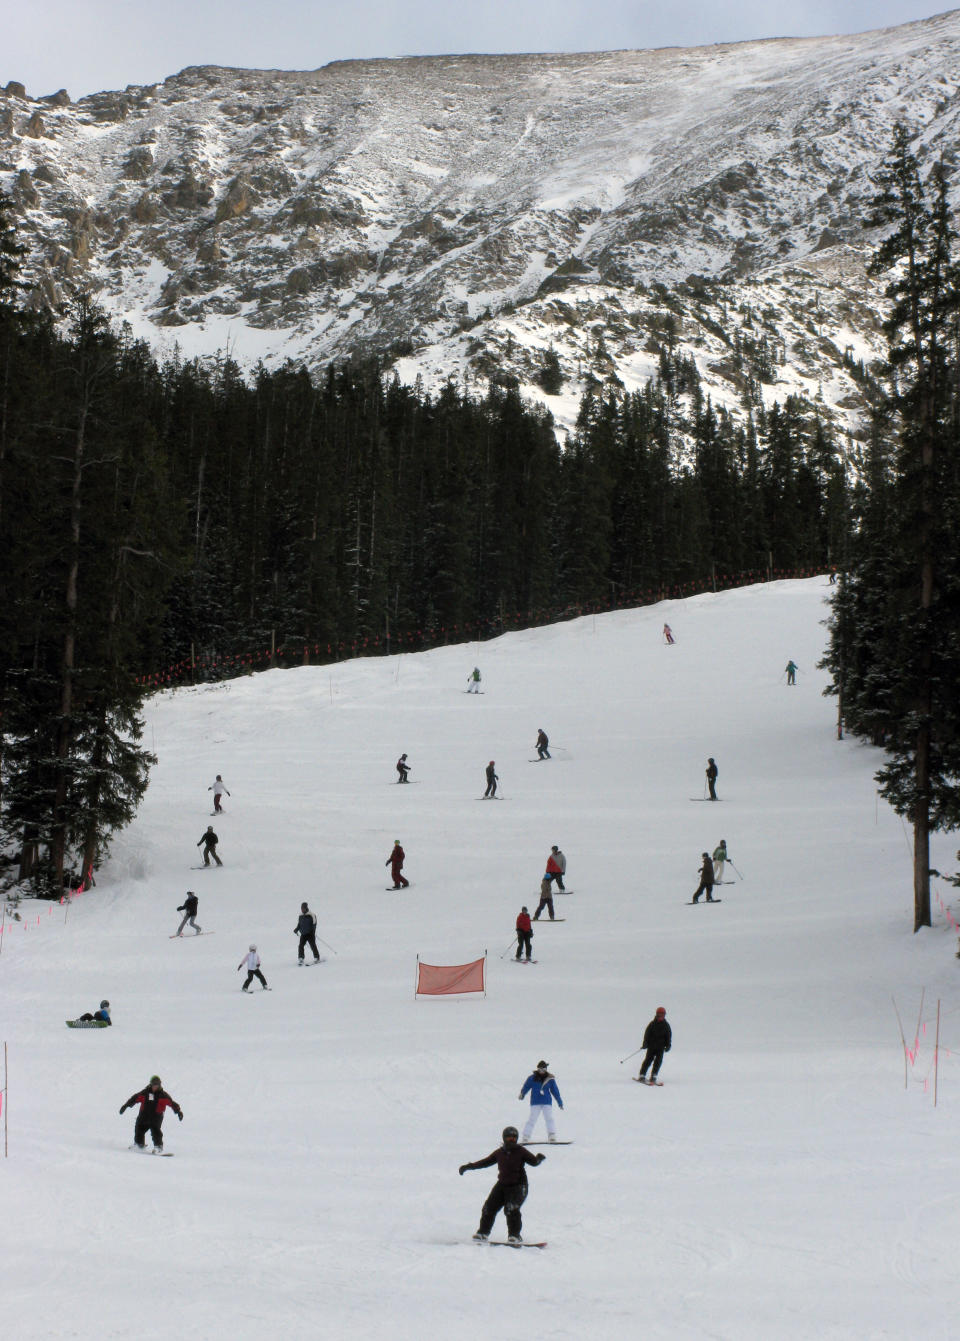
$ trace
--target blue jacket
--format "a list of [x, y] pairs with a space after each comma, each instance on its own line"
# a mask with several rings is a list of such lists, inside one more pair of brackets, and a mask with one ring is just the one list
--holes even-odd
[[533, 1072], [525, 1081], [520, 1094], [521, 1100], [529, 1091], [531, 1105], [552, 1105], [554, 1098], [559, 1106], [562, 1110], [563, 1103], [553, 1075], [549, 1075], [543, 1080], [538, 1079], [537, 1074]]

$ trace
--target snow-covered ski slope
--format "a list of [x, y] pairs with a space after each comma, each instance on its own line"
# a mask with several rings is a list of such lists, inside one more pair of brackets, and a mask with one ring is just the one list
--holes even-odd
[[[778, 583], [597, 617], [416, 655], [276, 672], [160, 696], [148, 705], [146, 741], [160, 756], [144, 806], [89, 895], [5, 936], [0, 976], [9, 1064], [10, 1159], [1, 1163], [5, 1329], [19, 1339], [233, 1341], [587, 1338], [953, 1338], [960, 1232], [960, 1029], [954, 935], [945, 922], [912, 936], [909, 847], [901, 823], [875, 796], [876, 751], [835, 738], [835, 702], [821, 698], [825, 580]], [[522, 1124], [519, 1086], [540, 1057], [549, 1060], [565, 1102], [558, 1135], [575, 1139], [531, 1172], [523, 1232], [546, 1252], [497, 1254], [469, 1242], [493, 1175], [456, 1169], [494, 1149], [504, 1123]], [[522, 903], [532, 907], [552, 842], [569, 856], [564, 925], [535, 930], [536, 965], [519, 970], [501, 958]], [[116, 1110], [155, 1070], [186, 1113], [164, 1123], [173, 1163], [127, 1153], [135, 1115]], [[490, 950], [487, 998], [414, 1000], [415, 958], [459, 964]], [[661, 1094], [632, 1083], [643, 1027], [662, 1003], [675, 1032]], [[701, 854], [724, 838], [743, 877], [711, 911], [688, 907]], [[317, 912], [327, 963], [300, 972], [293, 930], [303, 898]], [[907, 1088], [892, 995], [912, 1036], [924, 988], [927, 1029]], [[242, 996], [237, 965], [253, 940], [273, 992]], [[199, 924], [217, 935], [171, 942], [186, 889], [200, 893]], [[384, 864], [396, 837], [405, 846], [411, 891], [387, 894]], [[113, 1029], [71, 1033], [62, 1021], [110, 999]], [[225, 867], [198, 871], [196, 840], [212, 821]], [[936, 999], [942, 999], [939, 1105], [928, 1086]], [[507, 802], [478, 804], [487, 760], [495, 759]], [[718, 761], [720, 805], [698, 804], [708, 754]], [[232, 792], [224, 815], [211, 821], [209, 785], [219, 771]], [[538, 726], [549, 732], [554, 762], [528, 765]], [[404, 750], [420, 786], [397, 787], [393, 764]], [[932, 861], [949, 870], [955, 840], [938, 839]], [[474, 663], [482, 667], [484, 697], [463, 693]], [[801, 667], [795, 689], [781, 675], [789, 657]], [[662, 645], [665, 618], [678, 643]]]

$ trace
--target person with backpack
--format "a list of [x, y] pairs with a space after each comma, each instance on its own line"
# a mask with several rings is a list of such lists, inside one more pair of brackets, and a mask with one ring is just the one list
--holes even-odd
[[316, 935], [317, 917], [309, 910], [307, 902], [302, 902], [300, 914], [295, 932], [300, 938], [298, 952], [298, 964], [303, 967], [305, 960], [305, 949], [308, 945], [313, 952], [314, 962], [320, 962], [320, 957], [316, 942]]
[[497, 1181], [482, 1207], [479, 1227], [472, 1239], [480, 1243], [488, 1240], [499, 1210], [504, 1210], [508, 1232], [508, 1243], [520, 1246], [522, 1226], [521, 1207], [528, 1194], [526, 1166], [538, 1166], [546, 1159], [542, 1151], [534, 1155], [518, 1142], [518, 1130], [513, 1126], [506, 1126], [502, 1133], [502, 1145], [484, 1159], [460, 1165], [458, 1171], [461, 1177], [465, 1171], [487, 1168], [496, 1164], [498, 1168]]
[[185, 926], [189, 923], [196, 934], [201, 934], [202, 929], [195, 921], [198, 908], [198, 896], [191, 891], [187, 891], [183, 905], [178, 906], [177, 911], [181, 911], [184, 915], [176, 934], [179, 938], [182, 934]]

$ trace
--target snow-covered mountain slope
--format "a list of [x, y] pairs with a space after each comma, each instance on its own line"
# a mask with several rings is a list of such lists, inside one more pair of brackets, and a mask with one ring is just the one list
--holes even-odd
[[[264, 674], [151, 699], [145, 739], [160, 758], [141, 812], [88, 895], [5, 928], [0, 968], [8, 1073], [9, 1159], [2, 1161], [6, 1330], [19, 1341], [208, 1338], [370, 1341], [537, 1336], [778, 1341], [946, 1340], [954, 1334], [960, 1068], [954, 934], [939, 911], [934, 929], [912, 936], [911, 857], [901, 824], [874, 796], [878, 752], [834, 737], [834, 704], [820, 695], [825, 582], [816, 579], [743, 589], [516, 633], [485, 644]], [[523, 1123], [520, 1084], [541, 1056], [550, 1063], [564, 1101], [558, 1146], [531, 1175], [524, 1234], [549, 1249], [510, 1255], [469, 1243], [492, 1173], [456, 1171], [493, 1150], [505, 1123]], [[134, 1115], [116, 1110], [155, 1071], [184, 1109], [184, 1124], [166, 1117], [167, 1161], [127, 1152]], [[535, 966], [510, 962], [515, 915], [533, 902], [551, 843], [567, 852], [569, 897], [555, 899], [564, 922], [535, 926]], [[489, 951], [486, 998], [413, 1000], [415, 962], [462, 963]], [[660, 1090], [640, 1088], [631, 1054], [660, 1003], [675, 1031]], [[737, 868], [719, 906], [688, 907], [700, 858], [724, 837]], [[298, 969], [294, 928], [302, 899], [317, 912], [325, 964]], [[237, 963], [256, 942], [272, 992], [243, 997]], [[202, 939], [171, 940], [186, 889], [199, 892]], [[78, 1034], [62, 1022], [108, 997], [114, 1028]], [[394, 895], [384, 863], [396, 837], [405, 845], [411, 889]], [[214, 823], [225, 867], [198, 871], [195, 842]], [[908, 1088], [892, 996], [918, 1049]], [[507, 800], [481, 803], [484, 765], [494, 758]], [[231, 793], [223, 816], [211, 820], [209, 785], [220, 771]], [[719, 804], [700, 801], [707, 755], [719, 763]], [[537, 726], [549, 732], [554, 760], [530, 764]], [[937, 1000], [941, 1001], [938, 1105], [931, 1092]], [[404, 750], [418, 785], [396, 786], [393, 762]], [[933, 862], [949, 871], [956, 839], [936, 838]], [[463, 693], [474, 663], [483, 673], [484, 697]], [[789, 656], [801, 667], [794, 689], [781, 675]], [[664, 618], [678, 641], [662, 644]]]
[[586, 383], [641, 385], [671, 339], [696, 358], [714, 399], [737, 407], [748, 376], [731, 353], [738, 334], [751, 345], [767, 339], [774, 368], [763, 394], [769, 399], [802, 389], [854, 428], [859, 397], [845, 359], [869, 358], [878, 348], [876, 290], [863, 279], [865, 206], [898, 118], [919, 127], [921, 153], [954, 159], [960, 110], [960, 10], [925, 21], [850, 37], [777, 40], [698, 48], [545, 56], [458, 56], [337, 63], [309, 73], [193, 67], [159, 84], [70, 101], [65, 93], [36, 101], [9, 83], [0, 107], [0, 168], [22, 211], [38, 299], [53, 303], [68, 289], [87, 284], [140, 335], [177, 342], [186, 355], [227, 348], [244, 363], [302, 358], [315, 365], [360, 349], [398, 359], [403, 376], [515, 379], [531, 392], [547, 348], [556, 350], [568, 394], [547, 399], [563, 420]]

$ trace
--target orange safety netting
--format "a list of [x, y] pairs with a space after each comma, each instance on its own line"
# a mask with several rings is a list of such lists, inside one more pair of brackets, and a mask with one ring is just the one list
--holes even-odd
[[446, 966], [436, 966], [423, 963], [418, 960], [417, 994], [438, 995], [477, 992], [484, 992], [484, 974], [485, 956], [467, 964]]

